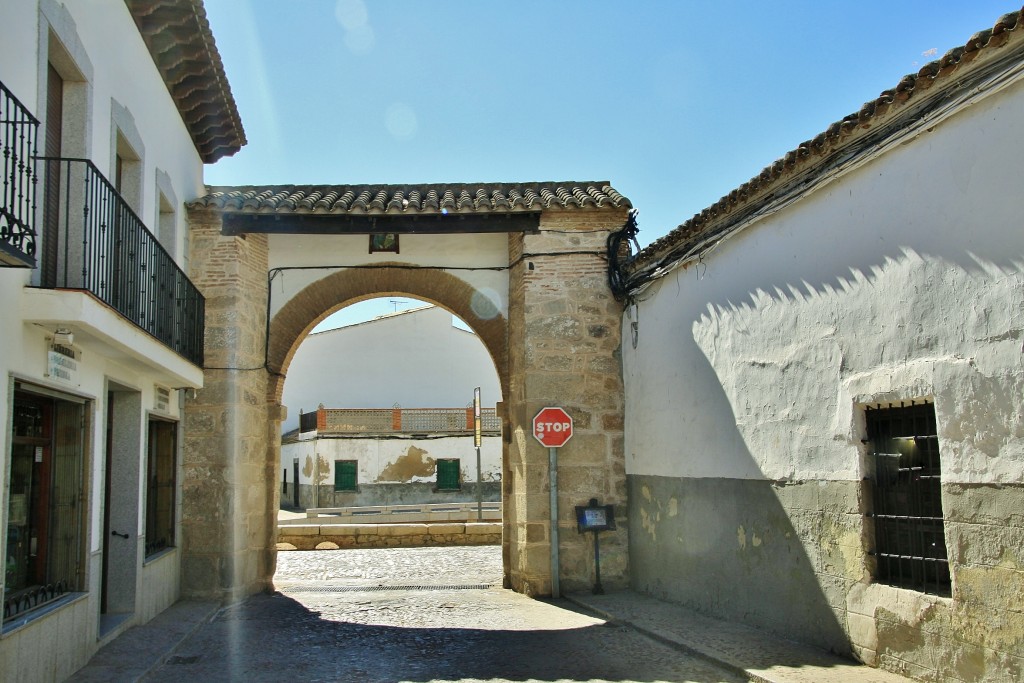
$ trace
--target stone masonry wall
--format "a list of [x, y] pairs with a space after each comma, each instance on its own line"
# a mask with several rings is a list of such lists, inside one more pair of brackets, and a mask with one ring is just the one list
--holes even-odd
[[269, 587], [274, 568], [276, 462], [268, 458], [267, 374], [264, 370], [268, 249], [265, 235], [221, 236], [219, 215], [194, 210], [191, 214], [191, 277], [206, 298], [205, 371], [204, 388], [186, 402], [182, 489], [183, 595], [231, 600]]
[[605, 245], [609, 232], [620, 229], [626, 220], [626, 212], [584, 212], [544, 213], [538, 234], [510, 235], [509, 360], [509, 418], [507, 468], [504, 480], [507, 555], [512, 589], [531, 595], [551, 594], [548, 451], [531, 435], [532, 418], [546, 406], [563, 407], [574, 419], [574, 436], [558, 453], [560, 582], [563, 592], [588, 588], [593, 584], [592, 536], [577, 534], [574, 506], [586, 504], [592, 496], [604, 504], [615, 504], [618, 531], [602, 533], [601, 546], [602, 583], [612, 588], [627, 585], [626, 486], [623, 445], [623, 394], [620, 357], [621, 306], [608, 289]]

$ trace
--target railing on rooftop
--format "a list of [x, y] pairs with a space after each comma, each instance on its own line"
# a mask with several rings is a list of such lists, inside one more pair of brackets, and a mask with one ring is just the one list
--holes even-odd
[[4, 85], [0, 84], [0, 165], [0, 266], [33, 268], [36, 264], [36, 231], [34, 225], [36, 206], [36, 190], [37, 174], [33, 160], [35, 155], [39, 122]]
[[[379, 409], [340, 409], [320, 408], [314, 412], [302, 414], [300, 418], [300, 431], [304, 433], [315, 431], [320, 435], [331, 434], [387, 434], [394, 433], [417, 434], [445, 434], [474, 433], [473, 408], [426, 408], [412, 409], [395, 407]], [[481, 433], [492, 435], [500, 434], [501, 422], [494, 408], [482, 408], [481, 413]]]
[[89, 292], [187, 360], [201, 366], [203, 362], [204, 300], [199, 291], [110, 183], [90, 160], [38, 157], [45, 172], [43, 232], [46, 244], [42, 257], [40, 286], [49, 289], [75, 289]]

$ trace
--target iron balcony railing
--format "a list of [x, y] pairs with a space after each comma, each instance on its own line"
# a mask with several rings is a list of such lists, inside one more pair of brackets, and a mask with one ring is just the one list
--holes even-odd
[[204, 297], [109, 182], [90, 160], [38, 157], [44, 174], [43, 246], [40, 286], [49, 289], [75, 289], [89, 292], [183, 357], [197, 365], [203, 364]]
[[0, 171], [2, 175], [0, 182], [0, 265], [33, 268], [36, 264], [36, 231], [34, 225], [36, 202], [35, 194], [37, 177], [34, 160], [39, 122], [4, 85], [0, 83]]

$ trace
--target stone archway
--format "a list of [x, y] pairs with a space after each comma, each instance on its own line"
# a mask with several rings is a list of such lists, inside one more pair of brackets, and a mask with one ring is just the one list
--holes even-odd
[[457, 315], [473, 329], [489, 352], [496, 369], [504, 397], [508, 390], [507, 355], [507, 320], [482, 294], [468, 283], [446, 272], [430, 269], [410, 269], [405, 264], [389, 263], [376, 268], [338, 271], [322, 278], [289, 299], [288, 303], [272, 318], [269, 328], [267, 368], [272, 375], [268, 401], [280, 403], [287, 368], [300, 343], [319, 322], [335, 311], [352, 303], [374, 297], [391, 296], [409, 296], [436, 304]]
[[[304, 339], [316, 325], [333, 312], [358, 301], [385, 296], [409, 296], [435, 304], [457, 315], [473, 330], [489, 353], [496, 370], [503, 397], [508, 395], [508, 331], [507, 320], [485, 295], [468, 283], [446, 272], [432, 269], [411, 269], [408, 264], [388, 263], [376, 268], [365, 268], [335, 272], [309, 285], [290, 298], [271, 320], [268, 328], [267, 355], [267, 368], [270, 374], [267, 399], [270, 406], [281, 406], [288, 365]], [[506, 531], [503, 535], [503, 567], [507, 578], [510, 557], [508, 541], [511, 535]], [[280, 463], [280, 440], [271, 438], [268, 447], [273, 453], [267, 458]], [[503, 479], [508, 475], [507, 445], [502, 445]], [[270, 414], [284, 416], [281, 410], [272, 410]], [[279, 433], [280, 420], [272, 421], [278, 426], [274, 433]]]
[[[374, 296], [402, 293], [436, 303], [462, 317], [477, 333], [493, 358], [503, 390], [503, 555], [507, 586], [530, 595], [550, 595], [552, 588], [548, 452], [530, 435], [532, 417], [543, 407], [556, 404], [572, 414], [577, 434], [559, 453], [559, 577], [565, 592], [590, 587], [593, 568], [591, 538], [576, 534], [573, 507], [594, 498], [617, 505], [618, 530], [602, 537], [602, 580], [610, 588], [628, 582], [625, 459], [623, 447], [623, 394], [619, 347], [622, 309], [608, 287], [605, 254], [608, 235], [624, 226], [628, 203], [610, 188], [588, 185], [556, 189], [500, 186], [460, 190], [456, 217], [436, 207], [418, 223], [416, 218], [396, 218], [395, 226], [411, 225], [414, 238], [403, 242], [401, 259], [369, 261], [357, 234], [379, 230], [388, 212], [408, 188], [385, 186], [357, 195], [374, 197], [364, 210], [380, 214], [346, 214], [322, 223], [300, 212], [311, 209], [298, 188], [226, 188], [189, 207], [192, 278], [206, 298], [204, 388], [186, 402], [182, 490], [183, 595], [232, 599], [270, 588], [275, 567], [277, 483], [284, 374], [299, 343], [322, 318], [343, 305]], [[455, 249], [463, 249], [472, 234], [488, 234], [491, 246], [501, 245], [500, 262], [486, 270], [502, 270], [507, 306], [480, 309], [481, 290], [442, 266], [422, 233], [458, 231]], [[272, 310], [270, 282], [277, 264], [302, 257], [293, 235], [312, 235], [325, 254], [347, 253], [352, 266], [332, 266], [294, 290], [277, 310]], [[337, 206], [356, 190], [319, 188], [311, 194], [334, 198]], [[433, 188], [407, 194], [430, 199]]]

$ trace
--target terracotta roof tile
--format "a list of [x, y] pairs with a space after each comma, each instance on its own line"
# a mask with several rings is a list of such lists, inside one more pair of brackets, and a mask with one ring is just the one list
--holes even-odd
[[741, 210], [771, 199], [774, 192], [798, 176], [802, 178], [824, 170], [837, 155], [874, 129], [891, 120], [933, 88], [956, 87], [967, 66], [978, 59], [983, 59], [1016, 37], [1017, 48], [1024, 53], [1022, 33], [1017, 31], [1024, 23], [1024, 10], [1002, 15], [992, 28], [975, 33], [965, 45], [951, 49], [940, 58], [923, 66], [916, 73], [905, 75], [894, 88], [885, 90], [876, 98], [864, 104], [859, 111], [831, 124], [826, 130], [811, 140], [804, 142], [765, 168], [756, 176], [639, 252], [630, 265], [634, 271], [682, 252], [690, 245], [724, 229], [731, 217], [740, 214]]
[[233, 154], [246, 144], [246, 137], [206, 15], [202, 0], [124, 0], [140, 32], [203, 161], [209, 163]]
[[501, 183], [410, 185], [356, 185], [350, 186], [306, 185], [209, 187], [206, 195], [188, 204], [193, 208], [209, 208], [232, 213], [324, 214], [436, 214], [448, 211], [463, 213], [500, 213], [537, 212], [548, 209], [563, 210], [603, 210], [632, 208], [630, 201], [605, 182], [553, 182], [549, 183]]

